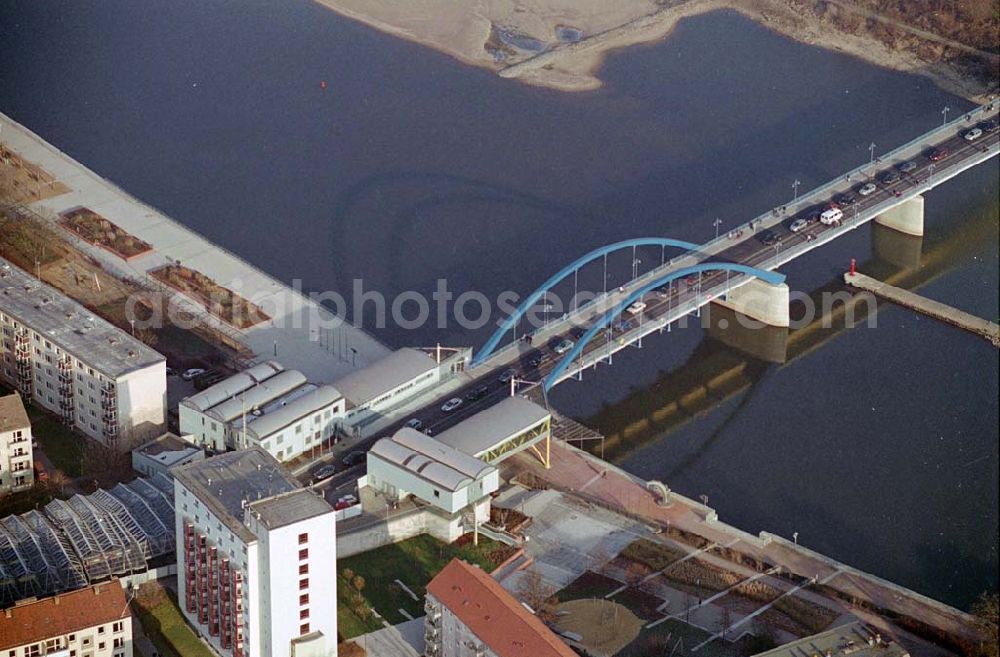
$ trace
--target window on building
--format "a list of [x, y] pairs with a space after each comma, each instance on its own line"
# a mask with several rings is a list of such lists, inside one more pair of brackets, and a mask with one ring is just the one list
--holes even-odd
[[308, 548], [304, 548], [299, 550], [299, 560], [303, 560], [308, 559]]
[[120, 622], [115, 622], [112, 627], [113, 632], [116, 633], [120, 633], [124, 630], [124, 626], [123, 622], [118, 621]]
[[306, 593], [305, 594], [301, 594], [299, 597], [299, 602], [300, 606], [307, 605], [309, 604], [309, 595], [310, 594]]
[[299, 567], [298, 571], [300, 575], [305, 575], [309, 573], [308, 564], [301, 564]]
[[114, 639], [113, 644], [113, 648], [117, 649], [118, 648], [124, 647], [124, 638], [122, 637], [118, 637]]
[[303, 545], [301, 544], [305, 544], [308, 540], [308, 533], [300, 533], [298, 536], [298, 544]]
[[302, 578], [299, 582], [299, 590], [303, 590], [308, 589], [309, 585], [309, 579], [307, 578]]
[[310, 627], [308, 623], [307, 623], [300, 625], [300, 635], [304, 635], [309, 633], [310, 629]]
[[307, 607], [306, 609], [304, 609], [300, 610], [300, 620], [308, 620], [309, 616], [309, 611]]
[[97, 651], [101, 651], [105, 650], [106, 646], [106, 643], [102, 641], [98, 643]]

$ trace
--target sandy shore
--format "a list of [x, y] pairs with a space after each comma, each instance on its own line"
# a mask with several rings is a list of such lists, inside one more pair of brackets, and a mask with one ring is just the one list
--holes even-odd
[[[466, 63], [494, 70], [503, 77], [514, 78], [526, 83], [570, 92], [591, 90], [600, 87], [599, 70], [608, 53], [637, 44], [651, 43], [665, 38], [682, 18], [725, 9], [735, 10], [774, 31], [804, 43], [842, 52], [886, 68], [926, 75], [949, 92], [981, 103], [992, 89], [947, 63], [927, 63], [908, 50], [892, 49], [871, 35], [851, 35], [814, 15], [801, 15], [784, 0], [621, 0], [611, 3], [599, 0], [413, 0], [403, 3], [395, 0], [315, 0], [334, 11], [385, 32], [439, 50]], [[579, 31], [583, 38], [574, 42], [559, 40], [560, 31], [567, 27]], [[913, 30], [910, 39], [920, 39], [919, 30]]]

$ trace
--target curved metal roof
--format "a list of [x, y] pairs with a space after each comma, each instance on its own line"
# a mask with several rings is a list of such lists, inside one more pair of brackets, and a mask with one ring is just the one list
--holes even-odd
[[302, 418], [331, 405], [342, 398], [339, 392], [331, 386], [321, 386], [275, 410], [266, 412], [262, 415], [253, 419], [247, 426], [247, 433], [260, 440], [280, 430]]
[[200, 392], [185, 399], [183, 403], [199, 411], [204, 412], [251, 387], [270, 378], [284, 370], [283, 366], [272, 359], [254, 366], [222, 381]]
[[205, 414], [222, 422], [227, 422], [241, 416], [244, 411], [248, 413], [256, 407], [263, 406], [270, 401], [285, 394], [306, 383], [306, 378], [302, 373], [295, 370], [284, 370], [260, 383], [253, 386], [208, 410]]
[[488, 470], [493, 467], [480, 459], [460, 451], [433, 438], [411, 428], [405, 427], [399, 430], [393, 435], [392, 440], [419, 453], [427, 456], [473, 479], [479, 478]]

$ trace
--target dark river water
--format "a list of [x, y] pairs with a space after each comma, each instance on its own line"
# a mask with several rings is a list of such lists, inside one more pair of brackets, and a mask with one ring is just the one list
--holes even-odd
[[[390, 296], [409, 289], [429, 293], [441, 277], [454, 294], [477, 289], [492, 298], [505, 289], [525, 293], [559, 267], [591, 248], [620, 239], [654, 234], [700, 242], [712, 236], [715, 217], [730, 227], [790, 198], [795, 178], [807, 189], [867, 160], [869, 142], [886, 151], [935, 125], [945, 104], [957, 113], [971, 106], [919, 76], [895, 73], [784, 39], [730, 12], [685, 20], [667, 42], [617, 53], [602, 69], [603, 90], [568, 95], [521, 85], [351, 22], [307, 1], [178, 1], [152, 4], [109, 0], [100, 3], [0, 2], [0, 109], [127, 190], [284, 280], [301, 279], [306, 289], [350, 291], [353, 279]], [[613, 458], [638, 475], [663, 479], [686, 495], [707, 494], [723, 519], [752, 531], [798, 532], [802, 543], [961, 607], [997, 582], [998, 368], [996, 350], [978, 339], [896, 308], [881, 307], [876, 328], [845, 331], [782, 366], [752, 362], [753, 385], [719, 400], [691, 421], [620, 448]], [[967, 173], [928, 196], [925, 250], [946, 254], [922, 292], [992, 319], [997, 318], [997, 165], [995, 161]], [[738, 358], [696, 328], [651, 340], [579, 383], [567, 383], [551, 395], [555, 406], [608, 430], [624, 416], [640, 419], [653, 402], [631, 403], [701, 356]], [[868, 228], [788, 266], [789, 284], [808, 292], [834, 281], [852, 256], [865, 263], [874, 258]], [[375, 331], [388, 344], [480, 344], [488, 334], [452, 325], [408, 330], [390, 326]], [[610, 269], [610, 284], [627, 277], [628, 259]], [[647, 265], [660, 254], [642, 253]]]

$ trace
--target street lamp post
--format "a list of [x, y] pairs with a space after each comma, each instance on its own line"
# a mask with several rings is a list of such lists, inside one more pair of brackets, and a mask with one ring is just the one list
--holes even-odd
[[870, 165], [874, 166], [875, 160], [874, 151], [876, 147], [876, 143], [872, 142], [869, 147], [870, 153]]
[[947, 115], [951, 108], [949, 106], [945, 106], [942, 110], [943, 120], [942, 126], [946, 125], [947, 123]]
[[641, 259], [635, 258], [633, 258], [633, 263], [632, 261], [633, 269], [633, 280], [637, 278], [637, 269], [639, 264], [641, 264]]
[[799, 536], [798, 532], [796, 531], [797, 532], [793, 532], [793, 540], [796, 545], [797, 545], [798, 536]]
[[798, 188], [801, 184], [801, 180], [795, 179], [792, 184], [793, 190], [793, 201], [797, 200], [797, 192]]
[[717, 217], [714, 221], [713, 224], [715, 228], [715, 238], [718, 240], [720, 227], [722, 223], [721, 219]]

